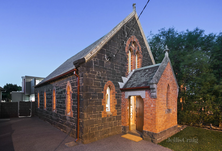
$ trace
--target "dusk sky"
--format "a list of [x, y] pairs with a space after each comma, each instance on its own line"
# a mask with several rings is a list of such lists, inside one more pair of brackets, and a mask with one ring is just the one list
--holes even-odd
[[[0, 2], [0, 60], [1, 64], [0, 77], [0, 86], [2, 87], [7, 83], [17, 84], [21, 86], [21, 77], [26, 75], [30, 76], [45, 77], [47, 76], [65, 61], [98, 39], [106, 34], [133, 11], [132, 4], [136, 2], [136, 9], [138, 16], [148, 0], [83, 0], [81, 1], [73, 0], [2, 0]], [[140, 21], [146, 36], [149, 36], [150, 32], [157, 34], [159, 29], [173, 27], [178, 31], [192, 30], [197, 27], [201, 29], [205, 30], [205, 34], [213, 33], [217, 34], [222, 31], [222, 0], [217, 0], [150, 0], [150, 1], [140, 18]]]

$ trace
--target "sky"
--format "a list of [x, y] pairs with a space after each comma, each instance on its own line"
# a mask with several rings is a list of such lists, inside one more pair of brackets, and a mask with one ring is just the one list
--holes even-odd
[[[46, 77], [60, 65], [68, 59], [98, 39], [106, 34], [116, 26], [120, 22], [133, 11], [132, 4], [136, 2], [136, 9], [138, 16], [148, 0], [84, 0], [80, 1], [74, 0], [0, 0], [0, 60], [1, 64], [0, 71], [0, 86], [3, 87], [7, 82], [21, 86], [21, 77], [26, 75], [31, 76]], [[146, 36], [149, 36], [151, 32], [156, 35], [161, 28], [169, 28], [173, 27], [178, 31], [193, 30], [197, 27], [204, 30], [206, 34], [222, 32], [222, 0], [217, 0], [150, 0], [150, 1], [140, 18], [142, 27]]]

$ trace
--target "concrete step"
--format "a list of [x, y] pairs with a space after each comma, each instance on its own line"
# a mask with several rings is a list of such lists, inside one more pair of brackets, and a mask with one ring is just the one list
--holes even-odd
[[142, 133], [136, 130], [132, 130], [127, 133], [137, 136], [142, 137]]

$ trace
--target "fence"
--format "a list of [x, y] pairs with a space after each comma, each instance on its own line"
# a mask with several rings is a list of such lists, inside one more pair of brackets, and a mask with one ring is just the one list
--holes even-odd
[[25, 102], [22, 101], [18, 102], [1, 102], [0, 105], [0, 118], [10, 118], [22, 116], [29, 116], [29, 115], [33, 116], [35, 113], [35, 102]]

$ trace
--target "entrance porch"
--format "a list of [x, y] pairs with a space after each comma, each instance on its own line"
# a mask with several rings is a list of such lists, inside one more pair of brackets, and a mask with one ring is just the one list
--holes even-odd
[[166, 55], [161, 64], [157, 64], [136, 69], [129, 73], [128, 77], [122, 77], [123, 82], [119, 82], [120, 89], [122, 93], [121, 103], [121, 107], [122, 133], [131, 133], [138, 134], [145, 140], [151, 141], [155, 143], [158, 143], [167, 138], [180, 131], [177, 125], [177, 105], [178, 87], [168, 55]]

